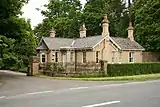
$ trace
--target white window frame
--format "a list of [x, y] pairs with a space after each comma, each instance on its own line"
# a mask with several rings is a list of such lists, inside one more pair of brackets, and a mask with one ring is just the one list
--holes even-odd
[[[57, 64], [58, 60], [58, 56], [59, 52], [56, 51], [55, 54], [55, 61]], [[56, 58], [56, 56], [57, 56], [57, 57]]]
[[[96, 63], [99, 63], [99, 57], [100, 51], [96, 51]], [[97, 55], [97, 53], [98, 53], [98, 54]]]
[[53, 52], [52, 57], [52, 62], [56, 61], [55, 60], [55, 54]]
[[[82, 54], [82, 63], [86, 63], [87, 62], [87, 58], [86, 60], [87, 56], [87, 55], [86, 51], [83, 51]], [[85, 54], [85, 58], [84, 57], [84, 52]], [[84, 58], [85, 60], [84, 62]]]
[[129, 61], [130, 63], [134, 63], [134, 52], [129, 52]]
[[[45, 53], [41, 53], [41, 63], [46, 63], [46, 54]], [[43, 54], [45, 56], [44, 59], [45, 57], [45, 62], [43, 62]]]
[[71, 51], [70, 54], [70, 61], [73, 62], [73, 51]]

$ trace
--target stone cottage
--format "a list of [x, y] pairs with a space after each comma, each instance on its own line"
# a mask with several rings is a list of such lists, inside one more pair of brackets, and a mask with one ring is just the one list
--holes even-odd
[[109, 62], [107, 63], [138, 63], [142, 62], [142, 53], [145, 49], [139, 44], [134, 40], [134, 36], [133, 34], [134, 30], [131, 22], [129, 25], [128, 30], [128, 38], [115, 37], [111, 37], [110, 35], [109, 28], [109, 21], [107, 17], [107, 15], [105, 15], [103, 20], [102, 23], [102, 33], [101, 35], [95, 36], [86, 37], [86, 33], [87, 29], [86, 30], [85, 25], [82, 26], [80, 30], [80, 37], [76, 39], [58, 38], [56, 36], [55, 31], [53, 28], [50, 32], [50, 37], [42, 37], [36, 49], [37, 50], [37, 54], [40, 58], [40, 62], [43, 63], [50, 62], [48, 63], [57, 62], [61, 62], [64, 64], [67, 62], [76, 62], [81, 63], [94, 62], [98, 63], [100, 60], [104, 60]]

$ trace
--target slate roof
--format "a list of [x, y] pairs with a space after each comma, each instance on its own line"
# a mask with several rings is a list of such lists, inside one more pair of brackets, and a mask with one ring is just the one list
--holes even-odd
[[[74, 39], [58, 38], [47, 37], [43, 37], [41, 41], [45, 42], [45, 43], [49, 49], [60, 50], [58, 49], [65, 48], [73, 48], [78, 49], [91, 48], [91, 49], [102, 40], [105, 38], [106, 37], [104, 37], [100, 35], [101, 36], [94, 36], [83, 38]], [[127, 38], [114, 37], [110, 37], [110, 39], [114, 41], [113, 43], [114, 43], [122, 50], [144, 50], [144, 48], [136, 42], [132, 41], [131, 41]], [[37, 49], [41, 49], [45, 47], [40, 44], [39, 44], [37, 48]]]
[[42, 49], [46, 49], [47, 48], [43, 40], [41, 40], [40, 43], [39, 42], [37, 49], [36, 47], [37, 50]]
[[113, 37], [111, 37], [119, 47], [123, 50], [145, 50], [141, 45], [134, 41], [132, 41], [127, 38]]
[[70, 46], [72, 44], [73, 40], [73, 39], [59, 38], [45, 37], [43, 39], [49, 49], [55, 49], [56, 50], [62, 48], [60, 47]]
[[75, 47], [79, 49], [82, 48], [92, 48], [93, 47], [105, 37], [99, 36], [92, 36], [90, 37], [82, 38], [76, 39], [74, 44], [73, 47]]

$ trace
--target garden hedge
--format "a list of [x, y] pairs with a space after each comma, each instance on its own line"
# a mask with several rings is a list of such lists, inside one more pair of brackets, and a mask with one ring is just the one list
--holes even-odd
[[109, 64], [108, 67], [107, 75], [112, 77], [115, 76], [130, 76], [134, 75], [149, 74], [160, 73], [160, 63], [134, 63], [132, 64]]

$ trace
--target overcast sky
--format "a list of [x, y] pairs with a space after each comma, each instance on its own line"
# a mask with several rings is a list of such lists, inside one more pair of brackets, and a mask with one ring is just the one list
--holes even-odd
[[[32, 27], [36, 26], [38, 23], [42, 22], [43, 18], [43, 17], [40, 12], [41, 11], [37, 11], [36, 8], [39, 8], [44, 9], [43, 6], [43, 5], [48, 3], [49, 0], [30, 0], [30, 2], [22, 8], [22, 10], [24, 13], [22, 17], [28, 18], [32, 20], [31, 21]], [[83, 4], [87, 1], [85, 0], [80, 0], [82, 3]]]

